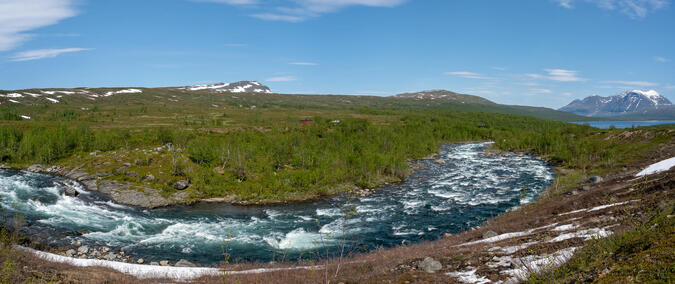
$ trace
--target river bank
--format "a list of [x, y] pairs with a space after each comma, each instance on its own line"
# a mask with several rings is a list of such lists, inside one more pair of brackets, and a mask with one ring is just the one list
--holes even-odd
[[[4, 206], [30, 220], [28, 229], [36, 233], [45, 244], [62, 248], [61, 254], [72, 256], [90, 257], [107, 259], [109, 252], [100, 250], [105, 247], [144, 259], [146, 263], [167, 260], [174, 264], [182, 259], [203, 265], [215, 265], [223, 261], [220, 247], [225, 240], [229, 243], [232, 256], [230, 262], [278, 261], [282, 258], [292, 262], [305, 254], [334, 255], [342, 234], [347, 235], [351, 246], [367, 251], [377, 248], [437, 239], [447, 232], [457, 233], [478, 225], [490, 218], [511, 209], [533, 201], [553, 180], [552, 168], [544, 162], [528, 156], [509, 153], [501, 155], [484, 155], [489, 143], [444, 146], [442, 155], [434, 159], [420, 161], [422, 167], [404, 182], [387, 185], [366, 196], [341, 195], [309, 202], [281, 205], [244, 207], [220, 204], [196, 204], [189, 206], [177, 206], [148, 210], [114, 204], [97, 193], [83, 192], [76, 197], [64, 195], [62, 187], [50, 176], [17, 172], [2, 173]], [[78, 242], [92, 249], [89, 253], [75, 254]], [[50, 234], [41, 233], [40, 228]]]

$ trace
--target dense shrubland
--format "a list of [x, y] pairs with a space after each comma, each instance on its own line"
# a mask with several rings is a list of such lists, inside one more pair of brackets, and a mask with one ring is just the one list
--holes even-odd
[[[610, 165], [616, 163], [616, 157], [628, 151], [631, 146], [604, 140], [598, 130], [583, 126], [512, 115], [450, 111], [429, 111], [425, 112], [385, 111], [384, 119], [376, 122], [360, 118], [347, 118], [335, 123], [332, 118], [315, 117], [313, 126], [300, 126], [292, 122], [277, 123], [269, 127], [250, 126], [233, 129], [214, 129], [211, 123], [187, 126], [167, 127], [100, 128], [85, 122], [72, 122], [39, 123], [17, 122], [0, 126], [0, 162], [24, 166], [31, 163], [55, 164], [74, 155], [98, 151], [146, 149], [171, 143], [181, 156], [190, 158], [186, 165], [181, 159], [171, 158], [173, 174], [190, 179], [195, 189], [195, 197], [213, 197], [234, 194], [245, 200], [263, 200], [288, 199], [294, 196], [320, 196], [346, 189], [349, 185], [372, 187], [383, 182], [401, 180], [409, 174], [409, 160], [422, 158], [436, 152], [442, 144], [469, 141], [496, 141], [495, 147], [502, 150], [527, 152], [545, 157], [557, 165], [571, 168], [589, 170], [599, 163]], [[67, 111], [57, 114], [62, 118], [77, 117]], [[170, 186], [162, 184], [156, 187], [170, 191]]]

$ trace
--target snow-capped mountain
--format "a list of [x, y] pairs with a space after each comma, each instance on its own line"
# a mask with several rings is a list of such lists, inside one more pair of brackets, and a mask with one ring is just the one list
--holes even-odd
[[595, 117], [600, 117], [619, 116], [631, 114], [645, 114], [657, 111], [671, 111], [675, 109], [669, 100], [654, 90], [644, 91], [638, 90], [634, 90], [622, 94], [608, 97], [595, 96], [591, 96], [581, 100], [575, 100], [565, 107], [560, 108], [561, 111], [565, 111], [581, 115]]
[[243, 93], [272, 93], [270, 88], [256, 81], [241, 81], [233, 83], [219, 83], [207, 85], [198, 85], [179, 88], [180, 89], [191, 91], [208, 90], [212, 90], [216, 92]]

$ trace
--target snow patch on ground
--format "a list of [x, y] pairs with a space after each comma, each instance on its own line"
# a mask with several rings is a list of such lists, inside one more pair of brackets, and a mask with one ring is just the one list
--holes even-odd
[[518, 283], [527, 279], [530, 274], [536, 273], [555, 268], [568, 261], [573, 256], [574, 251], [578, 249], [577, 247], [572, 247], [563, 249], [549, 255], [540, 255], [542, 256], [531, 255], [520, 258], [515, 258], [512, 262], [516, 268], [502, 271], [499, 273], [512, 276], [512, 278], [508, 279], [505, 283]]
[[457, 278], [460, 282], [465, 283], [490, 283], [491, 281], [485, 277], [481, 277], [479, 278], [476, 274], [477, 269], [472, 269], [474, 270], [470, 270], [462, 272], [454, 272], [446, 273], [446, 275], [451, 276]]
[[552, 231], [567, 231], [575, 229], [579, 227], [577, 224], [568, 224], [564, 225], [558, 226], [552, 229]]
[[602, 205], [591, 208], [583, 209], [576, 210], [564, 213], [558, 214], [558, 216], [561, 216], [573, 214], [584, 212], [591, 212], [601, 210], [612, 207], [626, 204], [639, 201], [640, 200], [629, 200], [631, 201], [620, 202], [606, 205]]
[[59, 103], [59, 101], [58, 100], [51, 98], [47, 98], [47, 97], [45, 98], [53, 103]]
[[264, 268], [240, 271], [226, 271], [216, 268], [162, 266], [134, 264], [110, 261], [94, 259], [81, 259], [63, 256], [40, 251], [18, 245], [14, 248], [28, 252], [44, 260], [58, 263], [62, 263], [80, 267], [103, 267], [108, 268], [142, 279], [159, 279], [190, 280], [205, 276], [239, 275], [246, 274], [257, 274], [270, 272], [294, 270], [315, 270], [322, 269], [322, 266], [305, 266], [285, 268], [272, 268], [266, 269]]
[[24, 119], [31, 119], [31, 117], [30, 116], [22, 115], [20, 116]]
[[138, 93], [142, 93], [142, 90], [138, 89], [124, 89], [126, 90], [112, 91], [108, 92], [103, 95], [104, 97], [108, 97], [117, 94], [127, 94]]
[[570, 239], [577, 238], [584, 238], [585, 240], [589, 240], [607, 237], [611, 235], [614, 232], [607, 230], [604, 228], [592, 228], [590, 229], [582, 230], [575, 232], [570, 233], [562, 234], [548, 241], [549, 243], [558, 242]]
[[649, 166], [642, 171], [635, 175], [638, 177], [655, 174], [660, 172], [667, 171], [671, 168], [675, 166], [675, 157], [672, 157], [672, 158], [664, 160]]

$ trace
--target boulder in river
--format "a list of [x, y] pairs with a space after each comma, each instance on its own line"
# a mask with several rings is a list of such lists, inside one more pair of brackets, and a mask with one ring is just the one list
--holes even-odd
[[162, 266], [167, 266], [169, 265], [169, 261], [167, 260], [163, 260], [158, 263]]
[[141, 258], [136, 261], [138, 264], [143, 264], [145, 262], [143, 258]]
[[75, 188], [71, 187], [66, 187], [64, 191], [64, 194], [67, 196], [76, 197], [79, 193]]
[[442, 264], [438, 261], [430, 257], [426, 257], [423, 261], [419, 262], [417, 266], [419, 269], [423, 270], [428, 273], [434, 273], [442, 269]]
[[189, 187], [190, 183], [188, 180], [178, 180], [180, 181], [176, 181], [173, 186], [176, 190], [183, 190]]

